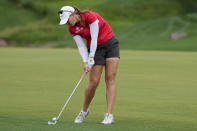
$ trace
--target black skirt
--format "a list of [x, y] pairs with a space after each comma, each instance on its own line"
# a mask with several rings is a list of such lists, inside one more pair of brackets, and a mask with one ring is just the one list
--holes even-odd
[[[96, 65], [105, 65], [106, 62], [105, 62], [107, 58], [111, 58], [115, 57], [120, 58], [119, 48], [119, 44], [118, 40], [114, 37], [113, 37], [105, 43], [101, 45], [97, 46], [97, 47], [94, 58], [95, 64]], [[88, 52], [90, 52], [90, 49], [88, 49]]]

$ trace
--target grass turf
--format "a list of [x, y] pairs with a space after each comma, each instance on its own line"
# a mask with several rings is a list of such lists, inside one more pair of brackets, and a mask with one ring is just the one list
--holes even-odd
[[45, 130], [52, 131], [61, 131], [65, 130], [72, 131], [83, 131], [87, 130], [96, 131], [101, 130], [109, 131], [113, 130], [118, 131], [171, 131], [196, 131], [197, 129], [197, 79], [197, 52], [175, 52], [153, 51], [131, 51], [121, 50], [121, 57], [117, 79], [117, 86], [118, 94], [114, 112], [116, 123], [112, 125], [105, 126], [100, 124], [106, 109], [105, 96], [104, 71], [102, 79], [90, 108], [91, 113], [83, 124], [74, 124], [73, 120], [80, 110], [82, 106], [84, 89], [88, 82], [88, 77], [86, 77], [72, 98], [67, 108], [62, 115], [61, 119], [56, 126], [51, 126], [47, 125], [47, 121], [58, 114], [61, 108], [75, 86], [83, 72], [83, 66], [77, 49], [39, 49], [7, 48], [0, 48], [0, 130], [5, 131], [41, 131]]

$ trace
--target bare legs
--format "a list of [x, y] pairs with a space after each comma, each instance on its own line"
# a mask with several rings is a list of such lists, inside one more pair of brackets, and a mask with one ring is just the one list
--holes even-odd
[[105, 73], [106, 89], [106, 95], [107, 109], [107, 113], [112, 114], [112, 112], [116, 96], [116, 84], [115, 82], [116, 74], [118, 66], [119, 58], [108, 58], [106, 61]]
[[89, 105], [91, 102], [95, 94], [96, 89], [99, 83], [102, 72], [103, 66], [101, 65], [97, 65], [93, 66], [90, 72], [89, 83], [85, 90], [85, 96], [84, 100], [83, 111], [86, 112], [89, 106]]
[[[116, 86], [115, 79], [118, 66], [119, 58], [109, 58], [107, 59], [106, 60], [105, 73], [106, 91], [107, 110], [107, 114], [108, 113], [112, 114], [112, 112], [115, 100], [116, 94]], [[96, 89], [99, 83], [102, 72], [103, 66], [101, 65], [94, 65], [90, 72], [90, 80], [88, 85], [85, 90], [85, 96], [83, 108], [83, 111], [86, 112], [95, 94]]]

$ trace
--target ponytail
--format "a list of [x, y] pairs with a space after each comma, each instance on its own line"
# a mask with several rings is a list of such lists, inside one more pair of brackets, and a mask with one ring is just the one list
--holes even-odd
[[77, 7], [74, 7], [73, 5], [74, 10], [75, 8], [75, 13], [78, 14], [82, 13], [86, 13], [90, 11], [89, 9], [81, 10]]

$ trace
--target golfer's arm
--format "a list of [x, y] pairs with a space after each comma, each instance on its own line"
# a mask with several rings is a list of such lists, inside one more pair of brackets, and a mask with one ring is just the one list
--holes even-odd
[[99, 30], [99, 24], [98, 26], [99, 20], [97, 19], [96, 21], [89, 25], [90, 27], [91, 42], [90, 48], [90, 52], [89, 56], [92, 57], [94, 57], [97, 47], [97, 42]]
[[77, 35], [72, 38], [74, 39], [76, 43], [80, 54], [83, 60], [83, 62], [87, 62], [88, 60], [88, 51], [86, 46], [81, 36]]

